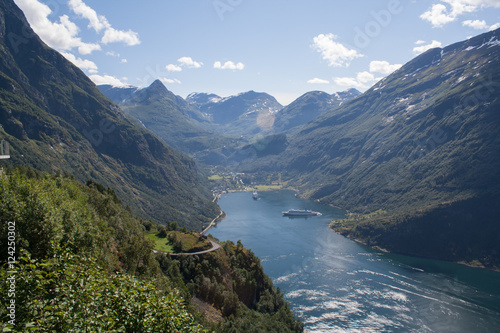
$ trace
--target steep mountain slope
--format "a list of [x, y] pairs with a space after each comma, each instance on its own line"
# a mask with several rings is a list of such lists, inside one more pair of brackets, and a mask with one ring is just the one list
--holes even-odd
[[230, 147], [237, 144], [237, 140], [223, 136], [205, 129], [209, 127], [207, 118], [197, 109], [192, 107], [181, 97], [175, 95], [166, 88], [161, 81], [156, 80], [148, 87], [141, 89], [135, 89], [130, 95], [128, 88], [109, 88], [109, 86], [99, 86], [100, 90], [110, 98], [117, 97], [114, 101], [118, 103], [125, 113], [137, 120], [144, 126], [156, 134], [168, 144], [178, 150], [191, 155], [196, 156], [197, 160], [206, 163], [223, 163], [224, 157], [211, 162], [211, 156], [222, 147], [226, 146]]
[[335, 93], [331, 95], [321, 91], [312, 91], [304, 94], [285, 107], [277, 113], [273, 128], [275, 132], [292, 132], [298, 130], [302, 126], [314, 119], [325, 112], [333, 108], [341, 105], [346, 101], [356, 97], [362, 93], [355, 89], [350, 89], [346, 91]]
[[[313, 148], [290, 160], [291, 166], [298, 170], [313, 171], [312, 183], [316, 180], [323, 182], [322, 176], [333, 177], [327, 183], [313, 193], [312, 197], [333, 200], [348, 208], [366, 206], [370, 211], [382, 205], [421, 204], [433, 202], [437, 199], [450, 200], [463, 195], [473, 195], [497, 183], [500, 169], [494, 167], [499, 161], [499, 115], [495, 110], [499, 105], [500, 69], [500, 46], [496, 42], [500, 31], [496, 31], [441, 49], [433, 49], [418, 57], [362, 95], [332, 113], [320, 118], [295, 136], [290, 146], [299, 147], [311, 142]], [[413, 196], [417, 190], [422, 190], [416, 201]]]
[[[489, 265], [493, 262], [500, 266], [500, 238], [499, 226], [500, 206], [500, 44], [500, 30], [496, 30], [444, 48], [432, 49], [416, 58], [360, 96], [321, 116], [291, 138], [284, 153], [247, 163], [254, 170], [287, 170], [289, 179], [293, 179], [310, 198], [337, 205], [358, 213], [379, 211], [380, 215], [365, 216], [362, 225], [356, 222], [363, 218], [353, 214], [353, 220], [338, 229], [346, 234], [398, 252], [457, 260], [479, 260]], [[421, 245], [409, 247], [410, 242], [396, 241], [405, 239]], [[427, 221], [428, 225], [419, 229], [419, 221]], [[458, 236], [466, 237], [468, 241], [461, 240]], [[427, 251], [431, 246], [437, 251]]]
[[171, 149], [150, 132], [134, 124], [114, 103], [107, 99], [83, 73], [60, 54], [46, 46], [30, 28], [21, 10], [10, 0], [0, 1], [0, 135], [11, 143], [11, 164], [32, 165], [38, 169], [72, 174], [80, 181], [95, 180], [116, 190], [118, 196], [140, 216], [162, 222], [173, 221], [196, 228], [217, 214], [217, 206], [211, 202], [211, 193], [199, 183], [197, 168], [193, 160]]
[[212, 128], [220, 133], [234, 135], [251, 135], [259, 133], [263, 131], [270, 131], [274, 123], [274, 119], [278, 111], [282, 109], [282, 105], [277, 102], [275, 98], [266, 93], [261, 93], [252, 91], [248, 91], [237, 95], [219, 99], [217, 95], [197, 94], [191, 94], [188, 98], [188, 102], [210, 117], [215, 125]]

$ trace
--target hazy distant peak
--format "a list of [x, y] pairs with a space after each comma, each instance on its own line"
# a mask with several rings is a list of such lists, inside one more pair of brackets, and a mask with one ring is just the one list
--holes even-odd
[[358, 96], [362, 94], [360, 91], [354, 88], [350, 88], [350, 89], [332, 94], [340, 100], [350, 99]]
[[215, 94], [211, 93], [201, 93], [195, 92], [190, 94], [186, 97], [186, 101], [191, 104], [203, 105], [209, 103], [216, 103], [222, 100], [223, 99], [219, 96]]
[[164, 93], [169, 91], [163, 83], [158, 79], [156, 79], [150, 86], [145, 89], [147, 89], [151, 91], [155, 91], [160, 93]]

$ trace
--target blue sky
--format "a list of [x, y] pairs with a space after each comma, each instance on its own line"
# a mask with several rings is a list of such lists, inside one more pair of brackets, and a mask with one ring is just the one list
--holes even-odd
[[190, 92], [212, 92], [223, 97], [250, 90], [269, 93], [285, 105], [306, 92], [316, 90], [332, 93], [353, 87], [363, 91], [420, 53], [432, 46], [445, 46], [484, 32], [500, 27], [500, 0], [362, 0], [344, 1], [322, 0], [127, 0], [15, 0], [16, 4], [23, 10], [34, 30], [48, 45], [58, 50], [79, 67], [98, 84], [130, 85], [143, 87], [160, 78], [173, 93], [186, 97]]

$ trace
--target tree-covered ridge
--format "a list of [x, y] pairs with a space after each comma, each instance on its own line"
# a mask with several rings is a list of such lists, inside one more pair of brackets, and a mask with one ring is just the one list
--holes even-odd
[[[162, 273], [151, 249], [151, 244], [144, 239], [141, 221], [122, 205], [113, 190], [92, 182], [83, 185], [67, 176], [41, 173], [31, 169], [18, 168], [13, 170], [8, 170], [6, 175], [0, 177], [0, 243], [2, 248], [7, 249], [9, 222], [15, 222], [16, 274], [16, 322], [15, 331], [23, 332], [27, 330], [69, 332], [73, 331], [104, 332], [152, 332], [163, 331], [158, 327], [164, 327], [166, 331], [181, 332], [181, 327], [193, 327], [193, 331], [203, 331], [185, 308], [185, 303]], [[7, 250], [1, 252], [2, 299], [8, 299], [6, 279], [12, 269], [6, 265]], [[0, 315], [4, 324], [8, 323], [7, 309], [2, 307]]]
[[[248, 325], [255, 316], [261, 318], [257, 332], [267, 332], [269, 327], [277, 327], [276, 332], [301, 331], [301, 325], [294, 317], [280, 293], [275, 290], [256, 257], [247, 250], [229, 243], [211, 255], [195, 256], [180, 261], [152, 253], [153, 243], [144, 238], [145, 231], [153, 222], [139, 219], [123, 206], [113, 190], [91, 181], [81, 185], [70, 176], [42, 173], [32, 169], [19, 168], [7, 170], [0, 179], [0, 247], [8, 249], [9, 222], [15, 222], [16, 272], [16, 331], [21, 332], [28, 330], [40, 331], [81, 332], [84, 326], [88, 332], [172, 332], [232, 331], [227, 329], [244, 323]], [[218, 326], [204, 321], [190, 301], [195, 296], [205, 299], [222, 312], [223, 320]], [[6, 280], [11, 274], [6, 251], [1, 251], [0, 296], [7, 301], [10, 284]], [[8, 309], [2, 306], [0, 313], [2, 324], [8, 323]], [[225, 284], [216, 286], [218, 279], [227, 280]]]
[[222, 242], [222, 249], [200, 256], [192, 256], [170, 257], [160, 253], [159, 260], [162, 270], [186, 292], [214, 306], [225, 320], [212, 325], [213, 329], [223, 332], [302, 332], [303, 324], [295, 318], [279, 289], [275, 289], [271, 280], [264, 272], [259, 259], [239, 242], [235, 245], [232, 241]]
[[383, 212], [368, 215], [352, 214], [351, 218], [332, 222], [331, 227], [339, 233], [362, 242], [371, 246], [381, 247], [386, 250], [402, 254], [432, 258], [438, 255], [440, 259], [457, 262], [476, 267], [486, 267], [491, 269], [500, 270], [500, 226], [498, 222], [498, 198], [486, 195], [457, 201], [437, 204], [403, 213], [390, 214]]
[[[151, 253], [151, 245], [144, 239], [140, 222], [129, 210], [124, 209], [113, 190], [92, 182], [85, 186], [66, 176], [54, 175], [38, 172], [32, 169], [17, 168], [8, 171], [8, 175], [0, 178], [0, 211], [1, 233], [0, 244], [6, 248], [7, 222], [12, 221], [16, 223], [16, 244], [19, 249], [24, 249], [35, 258], [45, 258], [53, 247], [52, 242], [70, 249], [75, 253], [89, 255], [98, 259], [103, 266], [112, 271], [117, 270], [132, 274], [151, 275], [154, 270], [148, 263], [155, 262]], [[0, 257], [4, 263], [6, 254], [2, 252]]]

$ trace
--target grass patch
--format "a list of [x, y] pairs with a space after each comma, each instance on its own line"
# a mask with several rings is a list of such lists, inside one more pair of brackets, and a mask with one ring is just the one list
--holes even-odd
[[208, 180], [220, 180], [224, 179], [224, 177], [219, 175], [213, 175], [209, 177], [208, 176]]
[[255, 190], [260, 191], [268, 191], [279, 190], [283, 188], [283, 186], [281, 185], [256, 185], [255, 188]]
[[349, 213], [347, 214], [347, 218], [338, 221], [340, 221], [346, 223], [363, 221], [372, 220], [376, 218], [382, 217], [387, 215], [387, 211], [380, 209], [378, 210], [367, 214]]
[[173, 253], [174, 251], [172, 242], [167, 238], [163, 238], [158, 236], [158, 233], [155, 229], [155, 231], [145, 234], [145, 238], [152, 240], [155, 244], [154, 249], [158, 251], [169, 253]]
[[204, 239], [200, 238], [199, 234], [193, 233], [184, 233], [176, 231], [169, 231], [167, 238], [172, 239], [174, 249], [181, 252], [186, 253], [197, 252], [209, 249], [213, 246], [208, 239]]

